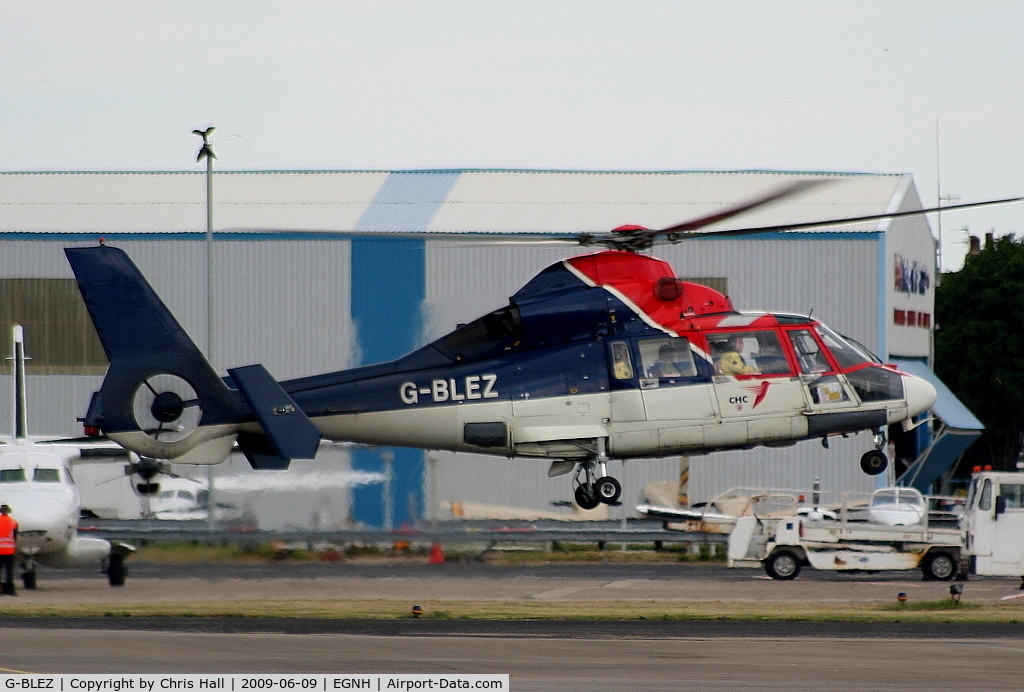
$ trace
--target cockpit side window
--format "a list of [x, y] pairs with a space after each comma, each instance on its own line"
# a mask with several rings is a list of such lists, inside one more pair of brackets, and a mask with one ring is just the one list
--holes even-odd
[[60, 483], [60, 471], [56, 468], [37, 467], [33, 473], [33, 482], [52, 483]]
[[791, 341], [799, 363], [800, 369], [803, 374], [818, 374], [828, 372], [831, 368], [817, 341], [809, 329], [789, 330], [789, 337]]
[[698, 373], [689, 342], [686, 338], [678, 337], [667, 337], [640, 340], [639, 345], [641, 361], [641, 367], [645, 377], [652, 379], [676, 379], [697, 377]]
[[10, 469], [0, 469], [0, 483], [5, 483], [22, 482], [26, 481], [26, 476], [24, 468], [14, 468]]
[[778, 333], [774, 331], [763, 330], [759, 331], [710, 333], [706, 335], [717, 375], [743, 375], [750, 374], [773, 375], [792, 375], [792, 367], [786, 356]]

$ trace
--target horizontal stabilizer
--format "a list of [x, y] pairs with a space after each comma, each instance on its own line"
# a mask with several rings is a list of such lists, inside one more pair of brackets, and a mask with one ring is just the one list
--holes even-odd
[[227, 370], [265, 433], [276, 455], [285, 459], [315, 459], [321, 436], [320, 432], [302, 410], [261, 364]]

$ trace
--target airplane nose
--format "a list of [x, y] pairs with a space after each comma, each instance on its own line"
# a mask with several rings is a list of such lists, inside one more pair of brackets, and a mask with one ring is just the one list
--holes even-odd
[[921, 378], [909, 375], [904, 375], [904, 387], [909, 417], [913, 417], [926, 412], [932, 407], [937, 398], [937, 392], [933, 385]]

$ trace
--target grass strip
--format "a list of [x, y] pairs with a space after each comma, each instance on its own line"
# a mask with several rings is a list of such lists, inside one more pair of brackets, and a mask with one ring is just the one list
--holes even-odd
[[[443, 619], [534, 620], [586, 621], [611, 620], [777, 621], [836, 622], [1007, 623], [1024, 623], [1024, 611], [1009, 604], [958, 604], [945, 600], [907, 604], [844, 604], [627, 601], [574, 602], [488, 601], [425, 601], [417, 603], [423, 610], [422, 618]], [[412, 603], [398, 600], [309, 600], [298, 599], [249, 602], [201, 601], [186, 603], [175, 602], [27, 604], [5, 603], [4, 614], [9, 616], [52, 617], [249, 617], [378, 619], [391, 620], [411, 617]]]

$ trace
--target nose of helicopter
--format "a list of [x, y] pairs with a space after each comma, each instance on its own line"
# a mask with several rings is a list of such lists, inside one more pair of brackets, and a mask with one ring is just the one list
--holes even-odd
[[903, 375], [904, 388], [909, 417], [913, 417], [926, 412], [932, 407], [937, 398], [937, 392], [934, 386], [922, 378], [910, 375]]

